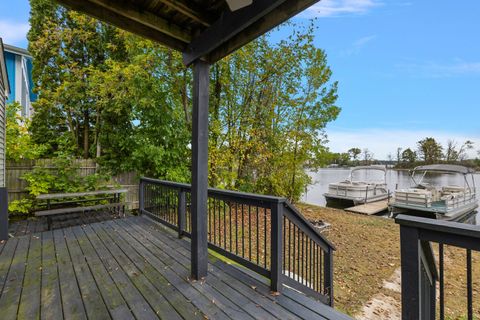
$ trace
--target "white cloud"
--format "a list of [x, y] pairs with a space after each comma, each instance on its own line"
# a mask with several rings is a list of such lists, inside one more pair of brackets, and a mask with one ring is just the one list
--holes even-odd
[[377, 36], [375, 35], [371, 35], [363, 37], [362, 37], [354, 41], [348, 49], [342, 51], [341, 54], [347, 56], [357, 54], [369, 43], [374, 40]]
[[[374, 153], [376, 159], [387, 159], [387, 155], [390, 153], [394, 156], [398, 147], [416, 149], [416, 142], [426, 137], [433, 137], [440, 143], [445, 146], [448, 140], [453, 140], [460, 144], [468, 140], [474, 141], [474, 149], [480, 149], [480, 133], [471, 135], [445, 132], [439, 131], [433, 131], [421, 130], [417, 131], [403, 130], [369, 128], [371, 129], [345, 130], [331, 129], [327, 131], [329, 141], [328, 145], [333, 152], [344, 152], [353, 147], [358, 147], [362, 149], [367, 148]], [[476, 150], [471, 150], [468, 155], [471, 157], [476, 157]]]
[[321, 1], [307, 9], [304, 15], [311, 17], [334, 17], [347, 15], [352, 14], [365, 14], [370, 10], [382, 4], [380, 1], [376, 0], [321, 0]]
[[461, 76], [470, 75], [480, 75], [480, 62], [468, 62], [461, 60], [456, 60], [456, 61], [449, 63], [428, 62], [420, 63], [405, 63], [399, 64], [395, 67], [403, 72], [405, 72], [414, 77], [429, 78], [441, 78]]
[[26, 36], [28, 31], [30, 27], [28, 23], [19, 22], [15, 22], [8, 20], [0, 20], [0, 36], [3, 40], [3, 42], [7, 44], [18, 45], [26, 41]]

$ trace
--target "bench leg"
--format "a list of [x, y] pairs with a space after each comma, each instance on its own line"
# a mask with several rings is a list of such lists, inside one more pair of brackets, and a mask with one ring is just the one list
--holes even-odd
[[49, 216], [47, 216], [47, 228], [50, 232], [51, 229], [52, 223], [52, 218]]

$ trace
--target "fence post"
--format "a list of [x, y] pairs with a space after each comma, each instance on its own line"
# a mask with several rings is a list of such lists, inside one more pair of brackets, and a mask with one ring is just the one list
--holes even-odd
[[144, 182], [141, 178], [140, 180], [139, 185], [139, 213], [140, 215], [143, 214], [144, 206]]
[[8, 240], [8, 197], [7, 188], [5, 187], [1, 187], [0, 190], [0, 240]]
[[185, 190], [181, 189], [179, 189], [178, 196], [178, 207], [177, 211], [178, 217], [178, 237], [180, 240], [183, 236], [183, 233], [185, 229], [186, 211], [186, 195]]
[[324, 251], [324, 288], [329, 297], [329, 304], [332, 308], [334, 305], [334, 298], [333, 277], [334, 274], [333, 269], [333, 251], [330, 247], [327, 251]]
[[274, 292], [281, 292], [282, 288], [283, 264], [283, 218], [284, 202], [277, 202], [272, 205], [271, 210], [271, 290]]
[[401, 225], [400, 228], [401, 254], [401, 264], [402, 306], [402, 320], [413, 320], [420, 319], [420, 257], [419, 234], [418, 229]]

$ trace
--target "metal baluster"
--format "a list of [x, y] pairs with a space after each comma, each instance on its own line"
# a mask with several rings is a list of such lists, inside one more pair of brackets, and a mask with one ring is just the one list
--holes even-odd
[[267, 231], [267, 216], [266, 209], [265, 207], [263, 208], [264, 214], [264, 267], [267, 268]]
[[439, 304], [440, 320], [444, 320], [444, 268], [444, 245], [440, 243], [439, 246]]
[[235, 239], [236, 253], [238, 256], [238, 205], [236, 202], [235, 207]]
[[213, 207], [212, 211], [213, 219], [213, 243], [216, 244], [217, 244], [217, 215], [215, 213], [216, 207], [215, 209], [216, 200], [217, 199], [213, 198]]
[[293, 276], [292, 274], [291, 278], [295, 279], [296, 275], [296, 251], [298, 248], [296, 245], [296, 227], [294, 223], [293, 226]]
[[232, 241], [232, 220], [231, 209], [231, 205], [229, 202], [228, 206], [229, 210], [229, 233], [230, 237], [229, 241], [230, 245], [230, 251], [233, 252]]
[[227, 241], [227, 237], [226, 222], [226, 203], [227, 202], [223, 201], [223, 211], [224, 225], [223, 229], [224, 241], [224, 247], [225, 251], [227, 248], [227, 244], [226, 246]]
[[245, 205], [241, 204], [241, 213], [242, 227], [241, 232], [242, 230], [242, 235], [241, 239], [242, 245], [242, 257], [245, 257], [245, 239], [244, 232], [245, 228], [244, 221], [244, 206]]
[[259, 224], [259, 209], [257, 205], [256, 207], [256, 261], [257, 265], [260, 265], [259, 254], [260, 249], [259, 238], [259, 231], [260, 233]]
[[472, 286], [472, 254], [470, 249], [466, 249], [467, 277], [467, 300], [468, 316], [468, 320], [472, 320], [473, 318], [473, 308], [472, 303], [473, 305]]
[[249, 243], [249, 261], [253, 260], [251, 258], [251, 256], [252, 241], [251, 234], [251, 207], [252, 206], [248, 205], [248, 223], [249, 233], [248, 231]]

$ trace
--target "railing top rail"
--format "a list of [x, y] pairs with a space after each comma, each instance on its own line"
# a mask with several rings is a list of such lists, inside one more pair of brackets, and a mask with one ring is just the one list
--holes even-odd
[[[306, 220], [302, 214], [293, 206], [288, 201], [286, 198], [264, 195], [226, 190], [221, 189], [209, 188], [209, 195], [213, 196], [217, 195], [239, 199], [250, 200], [269, 203], [283, 203], [295, 216], [304, 227], [310, 231], [310, 234], [313, 234], [315, 238], [325, 244], [329, 249], [335, 250], [335, 246], [316, 230], [310, 222]], [[179, 189], [191, 191], [191, 184], [180, 183], [150, 178], [142, 177], [141, 181], [157, 184]]]
[[321, 241], [332, 250], [336, 250], [336, 248], [333, 243], [332, 243], [327, 239], [320, 233], [318, 231], [296, 208], [287, 201], [286, 200], [285, 205], [301, 222], [307, 228]]
[[474, 238], [480, 239], [480, 226], [475, 226], [457, 222], [437, 220], [400, 214], [396, 217], [395, 222], [400, 225], [422, 229], [430, 230], [443, 233], [454, 234]]
[[[285, 198], [266, 195], [262, 195], [235, 191], [220, 189], [212, 188], [208, 189], [210, 195], [220, 195], [238, 198], [245, 199], [268, 202], [271, 203], [282, 203], [287, 201]], [[191, 184], [180, 183], [162, 180], [142, 177], [141, 181], [149, 182], [180, 189], [191, 190]]]

